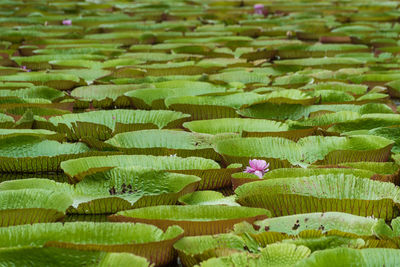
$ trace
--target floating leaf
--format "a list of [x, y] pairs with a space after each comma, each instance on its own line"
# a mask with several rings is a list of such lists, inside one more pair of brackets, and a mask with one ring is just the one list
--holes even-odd
[[32, 267], [46, 266], [55, 267], [61, 264], [64, 266], [112, 266], [120, 266], [124, 264], [141, 267], [147, 267], [151, 265], [145, 258], [128, 253], [110, 253], [95, 251], [84, 251], [71, 249], [55, 248], [50, 247], [48, 248], [3, 248], [0, 252], [0, 260], [3, 265], [16, 266], [34, 266]]
[[239, 163], [246, 164], [249, 160], [254, 158], [263, 159], [270, 163], [272, 169], [286, 167], [293, 165], [307, 166], [309, 164], [316, 164], [321, 165], [343, 163], [341, 162], [370, 161], [383, 162], [388, 160], [393, 141], [381, 137], [364, 135], [357, 135], [349, 138], [332, 136], [327, 137], [317, 136], [312, 136], [299, 139], [297, 143], [287, 139], [276, 137], [250, 138], [233, 138], [217, 141], [215, 147], [216, 151], [223, 156], [228, 163]]
[[154, 169], [197, 176], [201, 178], [198, 190], [213, 189], [226, 187], [231, 184], [231, 174], [240, 170], [241, 165], [228, 166], [228, 168], [222, 168], [213, 160], [195, 157], [182, 158], [175, 156], [161, 156], [135, 155], [114, 155], [116, 156], [94, 157], [87, 157], [75, 160], [71, 160], [62, 162], [61, 167], [73, 182], [81, 181], [85, 176], [114, 167], [132, 167], [137, 166], [154, 168]]
[[367, 93], [368, 86], [365, 85], [351, 84], [339, 82], [322, 82], [324, 83], [320, 83], [310, 84], [300, 88], [302, 90], [307, 90], [322, 91], [326, 90], [333, 91], [338, 91], [351, 93], [357, 95], [362, 95], [366, 93]]
[[0, 77], [0, 81], [13, 82], [28, 82], [32, 83], [37, 86], [46, 86], [54, 88], [60, 90], [68, 90], [78, 85], [80, 81], [79, 77], [75, 75], [71, 74], [52, 73], [38, 72], [30, 72], [28, 73], [20, 73], [13, 75], [4, 76]]
[[386, 237], [391, 237], [392, 231], [388, 225], [386, 225], [383, 219], [370, 218], [339, 212], [327, 212], [323, 213], [313, 213], [299, 214], [287, 216], [265, 219], [254, 224], [260, 227], [260, 232], [278, 232], [293, 236], [301, 234], [303, 231], [314, 230], [318, 230], [325, 234], [332, 235], [340, 235], [352, 237], [369, 237], [374, 236], [382, 238]]
[[303, 68], [306, 67], [313, 67], [329, 69], [337, 69], [345, 67], [361, 67], [365, 62], [357, 59], [351, 58], [333, 58], [325, 57], [323, 58], [318, 58], [296, 59], [289, 59], [276, 61], [273, 63], [279, 66], [294, 66]]
[[64, 93], [52, 88], [43, 86], [35, 86], [28, 88], [24, 89], [12, 90], [0, 90], [0, 96], [1, 98], [8, 97], [17, 97], [23, 99], [33, 99], [37, 98], [50, 100], [51, 101], [64, 97]]
[[334, 132], [340, 132], [340, 133], [353, 131], [360, 130], [369, 130], [380, 127], [391, 126], [400, 124], [400, 114], [365, 114], [360, 117], [341, 122], [339, 122], [328, 129], [329, 131]]
[[395, 266], [399, 264], [399, 257], [400, 253], [398, 249], [373, 248], [358, 250], [359, 249], [343, 248], [336, 248], [322, 251], [318, 251], [312, 254], [309, 258], [305, 259], [297, 264], [296, 266], [302, 266], [306, 267], [317, 266], [319, 267], [336, 265], [337, 264], [341, 265], [364, 266]]
[[227, 117], [230, 118], [239, 116], [235, 111], [243, 106], [245, 106], [266, 101], [264, 96], [253, 93], [226, 93], [228, 94], [197, 96], [169, 97], [165, 99], [165, 105], [170, 109], [190, 114], [194, 120], [223, 118]]
[[198, 266], [202, 267], [206, 267], [219, 266], [224, 267], [257, 266], [293, 266], [297, 263], [301, 263], [301, 261], [309, 256], [311, 252], [307, 247], [303, 246], [297, 246], [293, 244], [272, 244], [261, 250], [259, 254], [254, 255], [246, 253], [240, 253], [234, 254], [230, 256], [217, 258], [213, 258], [203, 262]]
[[376, 218], [390, 219], [396, 217], [399, 211], [398, 200], [400, 192], [398, 188], [392, 184], [388, 183], [359, 178], [352, 175], [335, 175], [322, 175], [310, 177], [303, 177], [288, 179], [283, 178], [266, 180], [258, 182], [244, 184], [235, 190], [237, 197], [237, 202], [242, 205], [254, 207], [263, 207], [271, 210], [274, 216], [281, 216], [302, 213], [333, 211], [345, 212], [362, 216], [373, 216]]
[[249, 208], [243, 207], [219, 206], [203, 206], [159, 206], [123, 211], [109, 217], [110, 221], [134, 222], [138, 222], [156, 225], [162, 229], [166, 229], [172, 225], [180, 225], [185, 231], [185, 235], [207, 235], [227, 232], [228, 230], [232, 229], [233, 225], [242, 221], [246, 221], [251, 223], [255, 221], [269, 216], [269, 211], [264, 209]]
[[0, 113], [0, 127], [3, 128], [11, 128], [13, 127], [15, 122], [14, 118], [10, 116], [3, 113]]
[[228, 255], [245, 251], [245, 242], [238, 236], [231, 234], [220, 234], [216, 235], [190, 236], [183, 238], [174, 244], [174, 248], [178, 251], [178, 254], [184, 266], [193, 266], [211, 258], [216, 257]]
[[384, 113], [393, 114], [393, 110], [388, 106], [384, 104], [377, 103], [373, 103], [361, 105], [346, 104], [334, 105], [320, 105], [304, 106], [296, 104], [278, 104], [264, 103], [262, 104], [257, 104], [241, 110], [237, 112], [242, 116], [252, 118], [265, 119], [284, 120], [288, 119], [293, 120], [297, 120], [303, 118], [309, 117], [311, 113], [315, 112], [326, 111], [332, 112], [345, 111], [351, 111], [359, 113], [361, 115], [365, 114], [378, 113]]
[[101, 111], [96, 111], [81, 113], [68, 114], [60, 116], [51, 117], [48, 121], [47, 127], [52, 130], [63, 133], [66, 133], [69, 139], [76, 140], [85, 137], [93, 138], [101, 140], [107, 140], [114, 134], [122, 132], [146, 129], [167, 128], [177, 128], [190, 116], [179, 112], [159, 110], [146, 111], [144, 110], [99, 110]]
[[[0, 226], [3, 227], [24, 224], [30, 224], [44, 222], [53, 222], [61, 220], [64, 217], [66, 210], [72, 203], [71, 197], [65, 194], [42, 189], [32, 189], [8, 190], [4, 191], [0, 189], [1, 206], [0, 207]], [[3, 182], [0, 186], [3, 187]]]
[[184, 81], [179, 80], [175, 81], [170, 81], [151, 84], [156, 88], [139, 89], [125, 93], [127, 97], [131, 98], [135, 106], [142, 109], [149, 109], [152, 107], [165, 107], [164, 103], [164, 99], [168, 97], [179, 96], [186, 96], [225, 92], [225, 88], [208, 83], [202, 82], [188, 81]]
[[222, 118], [224, 119], [201, 120], [186, 122], [182, 125], [186, 128], [193, 132], [202, 133], [212, 134], [233, 133], [240, 133], [240, 135], [243, 131], [250, 132], [266, 132], [275, 133], [287, 131], [289, 130], [289, 126], [286, 123], [269, 120], [253, 119], [231, 118]]
[[104, 154], [104, 153], [91, 150], [85, 144], [81, 143], [70, 144], [66, 143], [60, 143], [56, 141], [48, 140], [43, 140], [39, 137], [35, 136], [13, 136], [0, 139], [0, 172], [29, 172], [52, 171], [56, 171], [60, 170], [60, 163], [65, 160], [87, 156]]
[[[151, 262], [157, 265], [163, 265], [172, 261], [174, 257], [172, 245], [183, 236], [183, 231], [180, 227], [176, 226], [169, 227], [165, 232], [156, 227], [151, 225], [126, 223], [103, 223], [81, 222], [75, 222], [73, 223], [50, 223], [16, 226], [0, 229], [0, 245], [2, 248], [23, 247], [42, 247], [68, 249], [74, 249], [82, 251], [126, 252], [135, 254], [146, 258]], [[13, 238], [9, 237], [12, 232]]]
[[74, 200], [67, 212], [69, 213], [88, 214], [107, 214], [114, 213], [119, 211], [133, 208], [166, 204], [175, 204], [179, 197], [196, 189], [200, 178], [188, 175], [169, 173], [140, 168], [131, 169], [115, 168], [114, 169], [85, 177], [81, 182], [74, 186], [45, 179], [29, 179], [9, 181], [0, 184], [0, 190], [21, 190], [25, 188], [36, 189], [50, 190], [68, 195]]
[[[376, 173], [372, 171], [368, 170], [352, 168], [348, 167], [348, 168], [338, 166], [335, 168], [333, 168], [337, 166], [326, 166], [314, 166], [314, 168], [283, 168], [275, 169], [266, 173], [262, 178], [266, 180], [268, 179], [287, 178], [308, 177], [317, 175], [338, 174], [351, 174], [357, 177], [369, 179], [380, 180], [387, 180], [384, 178], [378, 178]], [[236, 173], [232, 175], [232, 183], [234, 189], [243, 184], [251, 182], [260, 181], [259, 177], [253, 174], [241, 173]]]
[[71, 93], [71, 96], [76, 98], [82, 101], [88, 102], [92, 102], [95, 107], [99, 106], [104, 108], [109, 107], [114, 105], [120, 107], [130, 106], [131, 105], [128, 98], [124, 97], [124, 93], [134, 90], [139, 89], [145, 87], [142, 85], [89, 85], [75, 88]]
[[210, 80], [218, 81], [222, 81], [226, 83], [233, 82], [240, 82], [244, 84], [260, 83], [265, 84], [269, 84], [270, 80], [268, 76], [266, 74], [253, 72], [241, 71], [229, 71], [227, 72], [211, 75], [210, 76]]
[[18, 136], [35, 136], [40, 137], [44, 139], [62, 141], [65, 139], [65, 136], [56, 132], [40, 129], [0, 129], [0, 139]]
[[216, 191], [210, 191], [207, 190], [203, 191], [198, 191], [191, 193], [185, 195], [179, 198], [179, 202], [182, 204], [187, 205], [219, 205], [234, 206], [238, 206], [240, 205], [235, 202], [234, 196], [226, 197], [221, 193]]
[[161, 130], [141, 130], [143, 131], [138, 131], [122, 133], [116, 135], [112, 138], [104, 142], [126, 153], [133, 154], [144, 154], [160, 156], [172, 155], [176, 154], [177, 156], [184, 157], [194, 156], [208, 158], [215, 160], [219, 159], [219, 155], [214, 150], [211, 144], [212, 140], [212, 136], [204, 134], [191, 133], [183, 131]]

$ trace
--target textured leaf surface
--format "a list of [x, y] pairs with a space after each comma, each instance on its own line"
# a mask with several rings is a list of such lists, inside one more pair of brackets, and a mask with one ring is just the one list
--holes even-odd
[[185, 235], [202, 235], [223, 233], [232, 228], [234, 224], [243, 221], [253, 222], [258, 219], [269, 217], [269, 211], [264, 209], [258, 209], [243, 207], [215, 206], [203, 206], [161, 206], [144, 208], [120, 212], [115, 215], [110, 216], [109, 219], [113, 221], [126, 221], [147, 223], [154, 224], [163, 229], [165, 229], [171, 225], [179, 225], [185, 229]]

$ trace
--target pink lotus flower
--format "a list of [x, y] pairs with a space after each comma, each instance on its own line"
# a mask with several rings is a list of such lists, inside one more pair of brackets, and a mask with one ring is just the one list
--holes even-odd
[[30, 72], [31, 70], [26, 68], [26, 66], [21, 66], [21, 69], [27, 72]]
[[245, 173], [252, 173], [256, 175], [260, 178], [262, 178], [263, 177], [265, 173], [269, 171], [268, 166], [269, 168], [269, 163], [265, 163], [267, 162], [265, 160], [261, 160], [253, 159], [254, 160], [249, 160], [249, 163], [250, 167], [246, 167]]
[[63, 20], [62, 23], [64, 25], [72, 25], [72, 20], [66, 19], [68, 20]]
[[264, 15], [264, 5], [262, 4], [255, 4], [254, 7], [254, 12], [255, 14]]

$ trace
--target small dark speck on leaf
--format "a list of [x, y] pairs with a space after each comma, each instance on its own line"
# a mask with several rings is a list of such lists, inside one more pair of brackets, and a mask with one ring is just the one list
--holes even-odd
[[113, 186], [109, 191], [110, 195], [115, 195], [116, 193], [115, 189]]
[[125, 193], [126, 193], [127, 189], [126, 190], [126, 185], [124, 182], [122, 185], [122, 191], [120, 192]]
[[300, 226], [301, 225], [297, 223], [293, 225], [295, 226], [292, 227], [292, 230], [297, 230]]
[[304, 221], [307, 222], [308, 220], [308, 218], [305, 218]]
[[324, 231], [323, 230], [325, 229], [323, 225], [319, 225], [321, 226], [317, 229], [320, 230]]
[[267, 231], [271, 230], [270, 229], [270, 227], [269, 226], [265, 226], [264, 230]]

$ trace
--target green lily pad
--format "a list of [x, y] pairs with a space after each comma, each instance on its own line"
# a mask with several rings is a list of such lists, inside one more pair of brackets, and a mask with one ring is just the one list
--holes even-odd
[[313, 136], [302, 138], [297, 142], [282, 138], [277, 137], [249, 138], [233, 138], [217, 141], [215, 145], [216, 151], [223, 156], [226, 162], [247, 164], [249, 160], [254, 158], [263, 159], [270, 163], [272, 169], [285, 167], [289, 167], [293, 165], [306, 166], [310, 164], [324, 165], [329, 164], [336, 164], [344, 162], [361, 161], [368, 161], [383, 162], [388, 161], [391, 149], [393, 145], [393, 141], [381, 137], [364, 135], [356, 135], [358, 136], [345, 137], [327, 136], [329, 137], [317, 136]]
[[0, 259], [2, 264], [12, 266], [10, 265], [19, 266], [31, 266], [35, 267], [46, 266], [55, 267], [61, 265], [71, 267], [79, 265], [80, 266], [116, 266], [129, 265], [141, 267], [149, 267], [150, 263], [145, 258], [128, 253], [110, 253], [95, 251], [85, 251], [72, 249], [54, 248], [51, 247], [47, 248], [23, 248], [8, 248], [0, 250]]
[[270, 214], [268, 210], [242, 207], [222, 206], [158, 206], [119, 212], [117, 214], [109, 216], [109, 220], [113, 221], [132, 222], [138, 222], [152, 224], [156, 225], [162, 229], [166, 229], [172, 225], [180, 225], [185, 231], [185, 235], [207, 235], [227, 232], [232, 228], [234, 224], [244, 221], [251, 223], [262, 218], [267, 218]]
[[380, 265], [391, 266], [395, 266], [399, 264], [399, 249], [372, 248], [359, 250], [358, 249], [344, 248], [336, 248], [327, 250], [315, 252], [309, 258], [302, 261], [296, 265], [300, 267], [323, 266], [330, 266], [338, 264], [341, 265], [366, 266], [374, 266]]
[[154, 168], [154, 169], [197, 176], [201, 178], [198, 190], [222, 188], [229, 186], [231, 183], [231, 174], [241, 170], [241, 165], [233, 165], [226, 168], [222, 168], [213, 160], [196, 157], [183, 158], [176, 156], [161, 156], [139, 155], [113, 155], [115, 156], [95, 157], [87, 157], [75, 160], [70, 160], [62, 162], [61, 167], [74, 183], [82, 180], [85, 176], [114, 167], [132, 167], [137, 166]]
[[288, 179], [283, 178], [266, 180], [242, 185], [235, 190], [237, 197], [237, 202], [242, 205], [254, 207], [260, 207], [270, 209], [275, 216], [291, 215], [297, 213], [303, 213], [333, 211], [345, 212], [362, 216], [373, 216], [376, 218], [391, 219], [397, 216], [399, 211], [398, 200], [400, 192], [393, 184], [365, 179], [361, 179], [352, 175], [335, 175], [321, 175], [310, 177], [303, 177]]
[[197, 187], [200, 178], [194, 176], [157, 171], [149, 169], [137, 168], [133, 169], [115, 168], [107, 171], [94, 174], [86, 177], [79, 183], [74, 186], [45, 179], [35, 179], [37, 178], [9, 181], [0, 184], [0, 191], [5, 190], [16, 190], [31, 189], [50, 190], [68, 195], [73, 201], [67, 211], [70, 214], [109, 214], [128, 209], [142, 207], [166, 204], [175, 204], [180, 196], [194, 191]]
[[393, 114], [393, 110], [388, 106], [384, 104], [378, 103], [373, 103], [361, 105], [346, 104], [330, 105], [320, 105], [304, 106], [297, 104], [280, 104], [265, 103], [261, 104], [257, 104], [243, 109], [237, 112], [242, 116], [251, 118], [264, 119], [284, 120], [288, 119], [293, 120], [297, 120], [303, 118], [309, 117], [311, 113], [315, 112], [326, 111], [334, 112], [343, 111], [351, 111], [359, 113], [360, 115], [376, 113], [382, 113]]
[[[124, 96], [124, 93], [134, 90], [139, 89], [145, 87], [142, 85], [89, 85], [75, 88], [71, 93], [71, 96], [83, 102], [92, 102], [94, 107], [100, 107], [104, 108], [114, 106], [121, 107], [132, 106], [128, 98]], [[84, 103], [80, 104], [83, 105]]]
[[75, 75], [71, 74], [52, 73], [38, 72], [30, 72], [28, 73], [20, 73], [13, 75], [4, 76], [0, 77], [0, 81], [11, 82], [28, 82], [32, 83], [37, 86], [46, 86], [54, 88], [60, 90], [68, 90], [78, 85], [80, 81], [79, 77]]
[[234, 196], [225, 197], [222, 193], [215, 191], [211, 191], [206, 190], [202, 191], [198, 191], [191, 193], [185, 195], [179, 198], [179, 202], [182, 204], [187, 205], [219, 205], [234, 206], [238, 206], [240, 205], [235, 202], [235, 200]]
[[51, 140], [43, 140], [37, 136], [10, 136], [9, 138], [0, 138], [0, 172], [29, 172], [52, 171], [60, 171], [60, 162], [70, 159], [94, 155], [100, 155], [105, 153], [92, 150], [82, 143], [77, 143], [73, 144], [63, 143]]
[[177, 128], [190, 116], [179, 112], [158, 110], [145, 111], [147, 110], [104, 110], [81, 113], [68, 114], [60, 116], [51, 117], [46, 125], [48, 129], [67, 134], [67, 137], [72, 140], [77, 140], [84, 137], [102, 140], [107, 140], [114, 134], [125, 132], [146, 129]]
[[8, 190], [4, 191], [0, 190], [0, 198], [2, 199], [0, 209], [0, 226], [3, 227], [24, 224], [29, 224], [45, 222], [53, 222], [61, 220], [64, 217], [67, 207], [72, 204], [72, 199], [66, 194], [43, 189], [23, 189], [19, 190]]
[[272, 244], [261, 250], [259, 254], [253, 255], [249, 253], [237, 253], [230, 256], [217, 258], [212, 258], [199, 264], [200, 267], [206, 267], [219, 266], [224, 267], [257, 266], [293, 266], [299, 263], [310, 255], [311, 251], [307, 247], [303, 246], [297, 246], [293, 244]]
[[182, 157], [194, 156], [208, 158], [215, 160], [221, 159], [212, 147], [212, 135], [191, 133], [183, 131], [163, 130], [141, 130], [143, 131], [138, 131], [122, 133], [116, 135], [112, 138], [104, 142], [105, 143], [126, 153], [133, 154], [145, 154], [159, 156], [176, 155]]
[[187, 96], [207, 94], [214, 93], [221, 93], [226, 91], [224, 87], [214, 85], [210, 83], [200, 82], [194, 81], [176, 80], [178, 81], [169, 81], [151, 84], [153, 88], [139, 89], [125, 93], [124, 95], [132, 99], [135, 106], [142, 109], [149, 109], [152, 107], [165, 107], [164, 103], [164, 99], [168, 97], [177, 96]]
[[[152, 225], [125, 223], [104, 223], [82, 222], [76, 222], [72, 223], [46, 223], [8, 227], [4, 227], [0, 229], [0, 245], [2, 248], [23, 247], [29, 246], [39, 248], [43, 247], [67, 249], [73, 249], [83, 251], [123, 252], [132, 253], [146, 258], [151, 262], [157, 265], [163, 265], [172, 261], [174, 257], [173, 244], [183, 236], [183, 230], [177, 226], [173, 226], [164, 231]], [[10, 238], [10, 233], [13, 233], [13, 239]]]
[[211, 258], [216, 257], [223, 256], [227, 254], [239, 253], [245, 251], [245, 242], [238, 236], [231, 234], [219, 234], [217, 235], [189, 236], [183, 238], [174, 244], [174, 249], [176, 249], [180, 258], [182, 262], [185, 266], [193, 266]]

